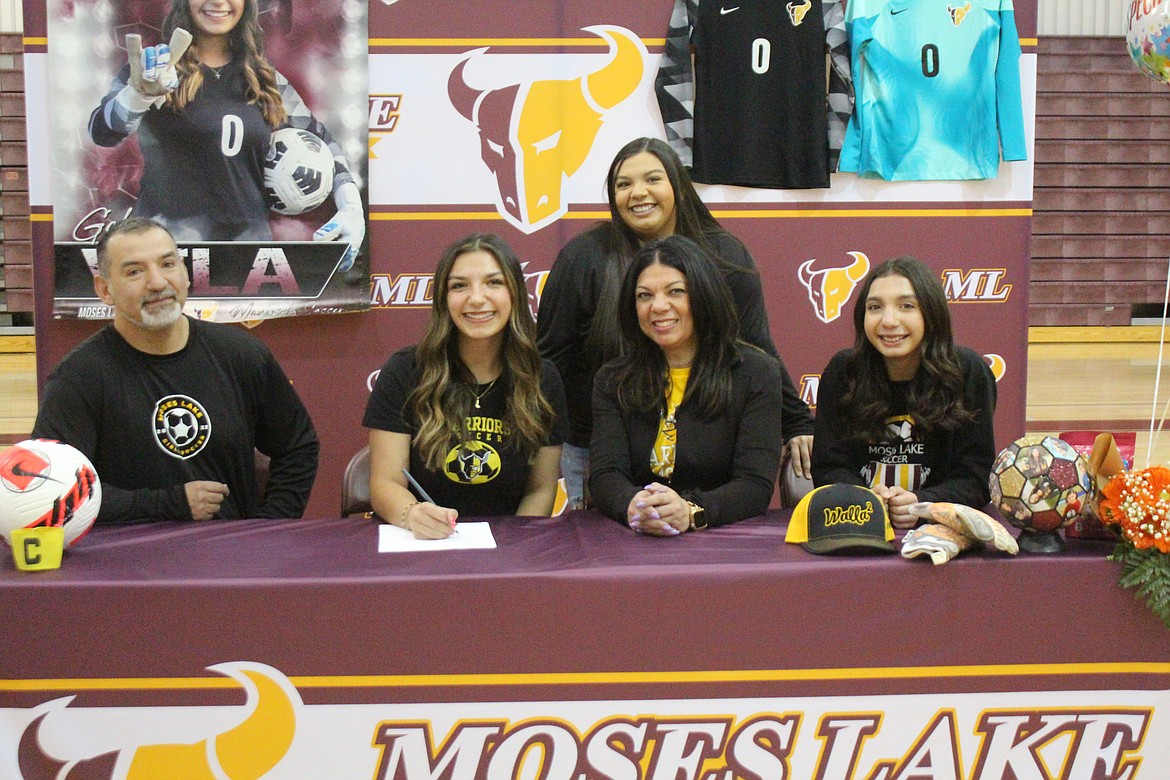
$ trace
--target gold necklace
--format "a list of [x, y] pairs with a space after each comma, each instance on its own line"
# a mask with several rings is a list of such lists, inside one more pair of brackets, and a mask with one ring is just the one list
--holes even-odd
[[492, 380], [484, 390], [477, 394], [473, 389], [473, 395], [475, 399], [475, 408], [480, 409], [481, 407], [480, 400], [487, 395], [495, 384], [499, 377], [498, 376]]

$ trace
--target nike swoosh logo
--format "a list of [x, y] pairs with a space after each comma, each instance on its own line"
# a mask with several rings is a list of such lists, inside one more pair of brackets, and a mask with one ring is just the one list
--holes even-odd
[[24, 469], [20, 464], [13, 464], [10, 469], [11, 473], [16, 476], [21, 476], [35, 478], [40, 478], [52, 481], [60, 482], [60, 480], [55, 480], [47, 474], [43, 473]]
[[891, 9], [891, 15], [897, 15], [904, 12], [910, 9], [906, 8], [902, 8], [897, 10]]
[[741, 7], [738, 6], [730, 8], [725, 7], [721, 7], [720, 11], [721, 15], [725, 15], [737, 11]]

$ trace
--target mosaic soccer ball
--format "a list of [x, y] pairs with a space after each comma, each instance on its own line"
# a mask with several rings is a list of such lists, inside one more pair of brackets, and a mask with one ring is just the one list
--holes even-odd
[[271, 209], [281, 214], [296, 215], [315, 209], [331, 194], [333, 185], [334, 159], [328, 145], [315, 135], [305, 130], [288, 127], [276, 131], [272, 134], [264, 165], [264, 185]]
[[995, 460], [989, 482], [992, 501], [1006, 519], [1015, 526], [1028, 531], [1053, 532], [1075, 519], [1081, 513], [1092, 487], [1085, 459], [1067, 442], [1053, 436], [1029, 435], [1017, 440], [1000, 452]]
[[16, 529], [40, 526], [58, 526], [64, 528], [65, 545], [70, 545], [84, 535], [96, 520], [101, 503], [101, 485], [93, 466], [83, 453], [71, 446], [51, 439], [24, 440], [0, 453], [0, 535], [10, 542], [10, 533]]

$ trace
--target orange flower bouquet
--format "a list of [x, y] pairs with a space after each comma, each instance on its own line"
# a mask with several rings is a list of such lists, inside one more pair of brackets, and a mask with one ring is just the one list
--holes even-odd
[[1135, 590], [1166, 625], [1170, 628], [1170, 467], [1155, 466], [1145, 469], [1122, 472], [1113, 477], [1104, 488], [1098, 510], [1102, 521], [1117, 528], [1121, 538], [1109, 559], [1122, 564], [1121, 586]]

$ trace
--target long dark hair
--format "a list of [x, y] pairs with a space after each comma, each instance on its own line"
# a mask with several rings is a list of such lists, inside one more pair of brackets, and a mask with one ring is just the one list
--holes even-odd
[[419, 382], [405, 402], [419, 424], [413, 440], [429, 469], [440, 470], [446, 455], [452, 447], [468, 438], [465, 425], [474, 397], [474, 378], [459, 356], [457, 332], [448, 307], [448, 280], [456, 260], [468, 252], [485, 251], [495, 258], [503, 274], [512, 302], [508, 324], [504, 331], [501, 360], [503, 372], [498, 380], [506, 394], [505, 423], [510, 427], [521, 452], [532, 459], [543, 443], [553, 424], [555, 411], [541, 391], [542, 361], [535, 342], [536, 328], [528, 302], [527, 288], [519, 259], [503, 238], [493, 234], [473, 234], [452, 244], [445, 250], [434, 275], [432, 313], [416, 352]]
[[[267, 124], [274, 128], [284, 123], [287, 116], [277, 85], [275, 70], [264, 55], [264, 32], [258, 21], [257, 0], [244, 0], [242, 16], [230, 34], [229, 45], [233, 58], [242, 56], [249, 104], [257, 104]], [[196, 53], [198, 35], [196, 40], [176, 65], [180, 80], [179, 87], [167, 97], [167, 105], [176, 111], [182, 111], [195, 97], [203, 83], [203, 76]], [[191, 16], [189, 0], [173, 0], [171, 7], [163, 22], [163, 39], [168, 41], [175, 28], [181, 27], [195, 34], [197, 27]]]
[[722, 273], [747, 271], [725, 261], [715, 249], [715, 236], [728, 235], [699, 196], [690, 177], [677, 154], [666, 142], [656, 138], [642, 137], [629, 142], [618, 151], [610, 165], [606, 179], [606, 191], [612, 219], [595, 229], [603, 231], [602, 241], [606, 256], [602, 294], [597, 304], [587, 342], [588, 356], [598, 366], [621, 353], [623, 344], [611, 324], [617, 318], [619, 305], [625, 306], [618, 293], [633, 258], [643, 244], [642, 240], [621, 218], [616, 199], [616, 179], [623, 164], [632, 157], [647, 152], [656, 156], [662, 164], [675, 198], [675, 233], [696, 242]]
[[855, 344], [848, 358], [849, 382], [840, 402], [843, 418], [850, 421], [850, 429], [844, 433], [852, 438], [869, 441], [880, 440], [887, 435], [886, 420], [893, 414], [891, 385], [884, 358], [870, 342], [865, 332], [865, 309], [870, 290], [875, 280], [890, 276], [902, 276], [910, 282], [923, 318], [924, 332], [920, 346], [921, 360], [917, 373], [911, 383], [907, 403], [924, 434], [936, 429], [954, 430], [975, 420], [977, 415], [965, 404], [963, 371], [954, 345], [950, 313], [941, 282], [928, 266], [916, 258], [905, 256], [888, 260], [873, 268], [864, 280], [854, 306]]
[[683, 401], [694, 399], [700, 414], [705, 417], [717, 416], [726, 408], [731, 396], [730, 371], [738, 360], [739, 319], [732, 297], [717, 267], [696, 243], [682, 236], [675, 235], [648, 243], [638, 251], [625, 275], [620, 293], [619, 326], [627, 351], [617, 359], [614, 381], [620, 407], [640, 412], [665, 409], [669, 365], [662, 349], [641, 330], [636, 307], [636, 292], [640, 275], [648, 267], [657, 263], [676, 269], [684, 275], [696, 343], [696, 351]]

